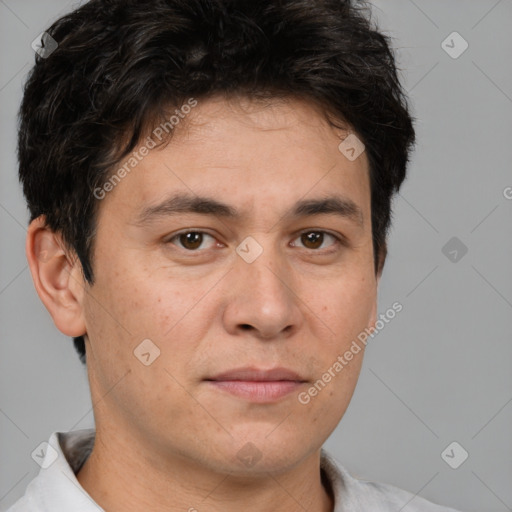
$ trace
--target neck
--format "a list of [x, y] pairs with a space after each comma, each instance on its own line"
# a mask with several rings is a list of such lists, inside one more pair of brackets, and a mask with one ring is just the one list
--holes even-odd
[[320, 469], [320, 450], [285, 472], [258, 474], [251, 477], [213, 471], [204, 464], [189, 460], [177, 453], [167, 454], [163, 458], [161, 453], [148, 453], [138, 444], [118, 435], [109, 436], [97, 429], [94, 447], [89, 457], [77, 475], [79, 483], [98, 505], [110, 512], [137, 512], [144, 509], [153, 511], [226, 512], [245, 510], [251, 512], [286, 512], [307, 510], [311, 512], [332, 512], [334, 504], [331, 490], [323, 487]]

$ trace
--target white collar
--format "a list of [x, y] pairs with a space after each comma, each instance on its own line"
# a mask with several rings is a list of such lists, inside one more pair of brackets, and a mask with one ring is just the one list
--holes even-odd
[[[81, 486], [75, 476], [91, 452], [94, 444], [95, 429], [85, 429], [65, 433], [53, 432], [47, 444], [42, 445], [41, 460], [41, 470], [35, 479], [29, 484], [23, 497], [6, 512], [67, 512], [75, 510], [82, 512], [105, 512]], [[333, 492], [335, 507], [333, 512], [394, 511], [408, 504], [407, 512], [458, 512], [453, 509], [438, 506], [410, 493], [387, 484], [376, 483], [358, 479], [352, 476], [322, 449], [320, 463], [323, 480], [329, 483]]]

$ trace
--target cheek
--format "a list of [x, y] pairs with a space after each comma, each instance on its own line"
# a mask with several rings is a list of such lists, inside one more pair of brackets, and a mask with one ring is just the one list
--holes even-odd
[[181, 374], [183, 369], [194, 356], [198, 345], [205, 334], [215, 312], [204, 297], [212, 286], [208, 279], [204, 282], [193, 284], [176, 276], [166, 277], [167, 272], [162, 270], [149, 273], [145, 270], [136, 273], [133, 266], [98, 279], [95, 288], [95, 300], [90, 301], [90, 312], [87, 316], [95, 339], [102, 343], [98, 350], [101, 355], [106, 375], [119, 375], [123, 368], [134, 368], [137, 372], [140, 364], [134, 353], [144, 340], [151, 339], [150, 347], [159, 355], [154, 364], [158, 366], [163, 365], [174, 374]]
[[319, 289], [311, 295], [310, 303], [315, 304], [315, 311], [319, 312], [318, 317], [329, 327], [337, 341], [338, 348], [342, 345], [348, 343], [370, 324], [372, 309], [376, 300], [376, 287], [370, 278], [365, 277], [359, 278], [353, 278], [334, 280]]
[[[316, 314], [311, 319], [318, 327], [318, 339], [315, 354], [315, 381], [303, 397], [303, 402], [309, 402], [314, 418], [324, 417], [329, 419], [329, 424], [333, 429], [348, 405], [357, 383], [363, 360], [365, 345], [357, 338], [369, 325], [373, 305], [376, 298], [376, 288], [370, 277], [357, 277], [355, 271], [350, 278], [332, 280], [315, 289], [317, 293], [310, 294], [309, 303], [315, 305], [311, 308]], [[325, 328], [320, 326], [328, 326], [330, 333], [326, 335]], [[320, 335], [320, 329], [324, 334]]]
[[142, 266], [128, 265], [124, 267], [117, 265], [110, 265], [110, 268], [115, 267], [116, 271], [99, 277], [93, 290], [100, 307], [104, 306], [104, 313], [98, 312], [99, 315], [105, 317], [106, 324], [110, 324], [115, 331], [120, 327], [124, 337], [131, 337], [134, 341], [142, 336], [142, 339], [158, 334], [162, 329], [172, 321], [172, 317], [179, 315], [180, 310], [184, 308], [184, 298], [177, 287], [173, 287], [164, 279], [156, 279], [155, 275]]
[[[341, 365], [337, 359], [339, 355], [343, 355], [344, 351], [335, 351], [326, 358], [326, 362], [318, 374], [316, 380], [298, 396], [298, 413], [302, 418], [306, 414], [308, 419], [307, 423], [315, 432], [315, 436], [324, 439], [330, 435], [339, 423], [348, 408], [357, 384], [362, 362], [363, 349], [351, 361], [341, 366], [335, 364]], [[303, 428], [307, 428], [306, 423]]]

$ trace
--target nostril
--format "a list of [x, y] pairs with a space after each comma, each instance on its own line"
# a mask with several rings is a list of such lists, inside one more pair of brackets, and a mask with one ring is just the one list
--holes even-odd
[[252, 328], [252, 326], [248, 324], [241, 324], [240, 327], [244, 330], [251, 330]]

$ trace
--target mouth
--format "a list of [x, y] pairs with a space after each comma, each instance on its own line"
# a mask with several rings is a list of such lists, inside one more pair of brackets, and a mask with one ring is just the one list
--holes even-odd
[[267, 403], [274, 402], [296, 391], [308, 381], [295, 372], [285, 368], [277, 368], [269, 370], [265, 370], [254, 368], [238, 368], [217, 375], [211, 378], [204, 379], [206, 382], [218, 391], [227, 393], [249, 401], [261, 403]]

